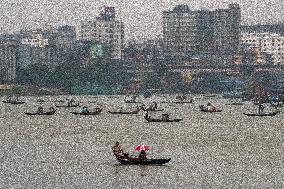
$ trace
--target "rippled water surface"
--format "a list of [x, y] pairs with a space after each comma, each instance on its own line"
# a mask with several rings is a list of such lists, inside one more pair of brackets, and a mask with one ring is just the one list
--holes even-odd
[[[70, 114], [69, 111], [78, 111], [78, 108], [57, 108], [56, 114], [51, 116], [28, 116], [23, 113], [35, 110], [40, 103], [46, 108], [55, 104], [54, 101], [67, 98], [66, 96], [40, 97], [47, 102], [41, 103], [37, 102], [38, 97], [25, 97], [27, 104], [19, 105], [0, 104], [1, 109], [0, 136], [0, 188], [284, 188], [284, 155], [283, 114], [279, 114], [274, 117], [245, 117], [242, 112], [255, 112], [257, 108], [248, 102], [241, 106], [233, 106], [225, 105], [229, 100], [214, 98], [208, 99], [204, 97], [196, 98], [195, 104], [182, 104], [158, 103], [173, 118], [184, 118], [180, 123], [148, 123], [144, 120], [142, 111], [136, 115], [111, 115], [106, 110], [116, 110], [121, 106], [129, 110], [137, 104], [124, 104], [122, 96], [75, 96], [74, 98], [86, 106], [94, 107], [99, 103], [103, 108], [103, 114], [94, 116], [81, 116]], [[149, 153], [149, 157], [173, 158], [170, 162], [163, 166], [130, 166], [120, 165], [112, 154], [111, 147], [115, 141], [119, 141], [125, 150], [134, 153], [134, 146], [142, 143], [148, 145], [153, 149]], [[205, 113], [199, 111], [198, 105], [209, 102], [209, 100], [223, 108], [223, 113]], [[156, 96], [149, 99], [140, 98], [141, 102], [148, 104], [154, 100], [159, 102], [173, 100], [173, 96]], [[153, 117], [159, 117], [162, 112], [150, 114]], [[270, 112], [270, 106], [265, 109]]]

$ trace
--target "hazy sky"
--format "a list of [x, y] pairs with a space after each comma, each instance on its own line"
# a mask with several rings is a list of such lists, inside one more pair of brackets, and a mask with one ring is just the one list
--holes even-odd
[[284, 0], [198, 0], [116, 0], [0, 0], [0, 33], [4, 33], [16, 31], [26, 27], [27, 29], [41, 27], [45, 26], [47, 24], [56, 25], [69, 24], [79, 26], [81, 20], [91, 19], [99, 15], [100, 8], [104, 5], [116, 7], [118, 17], [125, 23], [125, 33], [127, 38], [143, 38], [141, 37], [152, 38], [156, 35], [161, 34], [162, 26], [162, 10], [171, 10], [176, 4], [186, 4], [194, 10], [203, 8], [204, 9], [226, 8], [229, 3], [239, 3], [242, 10], [242, 23], [269, 23], [273, 22], [284, 21]]

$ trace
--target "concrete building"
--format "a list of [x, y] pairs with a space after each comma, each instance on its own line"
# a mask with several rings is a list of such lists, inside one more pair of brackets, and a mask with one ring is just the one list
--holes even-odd
[[192, 10], [186, 5], [179, 5], [174, 8], [173, 11], [163, 11], [163, 34], [165, 46], [165, 52], [167, 56], [191, 58], [196, 56], [207, 59], [209, 62], [222, 63], [232, 63], [234, 56], [238, 54], [239, 50], [240, 30], [241, 12], [238, 4], [230, 4], [228, 9], [218, 9], [213, 11], [205, 10]]
[[92, 41], [96, 41], [107, 45], [110, 50], [110, 55], [112, 59], [122, 59], [123, 55], [124, 41], [124, 26], [122, 22], [117, 20], [116, 20], [114, 7], [104, 7], [99, 17], [97, 17], [93, 20], [90, 20], [81, 22], [81, 40]]
[[191, 55], [197, 51], [198, 44], [197, 31], [198, 13], [197, 11], [193, 11], [186, 5], [178, 5], [171, 11], [163, 11], [163, 36], [165, 48], [165, 55], [170, 56], [177, 58], [178, 57], [186, 57]]
[[131, 63], [129, 64], [138, 63], [156, 63], [160, 60], [164, 60], [163, 43], [162, 37], [157, 39], [147, 39], [142, 42], [134, 41], [130, 41], [124, 49], [124, 62]]
[[15, 82], [16, 76], [17, 53], [18, 43], [13, 36], [4, 35], [0, 36], [0, 83], [11, 83]]
[[241, 28], [241, 32], [244, 33], [275, 33], [284, 36], [284, 22], [277, 22], [279, 23], [268, 24], [264, 24], [246, 25], [242, 25]]
[[272, 58], [272, 63], [275, 64], [284, 64], [284, 36], [274, 33], [242, 33], [241, 43], [247, 46], [247, 48], [252, 49], [259, 49], [260, 52], [263, 53], [271, 54]]
[[17, 40], [20, 42], [19, 47], [18, 59], [19, 63], [17, 64], [21, 67], [31, 64], [44, 64], [50, 66], [54, 66], [62, 64], [68, 62], [68, 57], [75, 45], [76, 39], [76, 34], [75, 27], [71, 26], [62, 26], [58, 28], [51, 28], [31, 30], [23, 30], [17, 33]]

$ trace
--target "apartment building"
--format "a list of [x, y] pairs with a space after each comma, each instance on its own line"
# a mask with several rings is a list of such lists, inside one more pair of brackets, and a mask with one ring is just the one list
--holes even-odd
[[120, 60], [123, 56], [124, 40], [124, 27], [123, 22], [120, 21], [116, 19], [116, 16], [114, 7], [103, 7], [102, 12], [101, 12], [99, 17], [94, 18], [93, 20], [89, 20], [81, 22], [81, 40], [90, 41], [96, 41], [101, 43], [105, 45], [109, 50], [111, 58]]

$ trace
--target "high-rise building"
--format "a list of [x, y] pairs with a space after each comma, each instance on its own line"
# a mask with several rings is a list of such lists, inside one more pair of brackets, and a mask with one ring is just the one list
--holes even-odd
[[214, 44], [214, 49], [220, 54], [237, 54], [239, 49], [240, 39], [240, 35], [241, 35], [240, 31], [241, 13], [240, 8], [238, 4], [230, 4], [228, 9], [218, 9], [213, 12], [214, 18], [213, 17], [214, 23], [213, 38]]
[[123, 55], [124, 39], [124, 26], [122, 22], [117, 20], [115, 16], [115, 11], [114, 7], [104, 7], [99, 17], [97, 17], [93, 20], [90, 20], [81, 22], [81, 38], [82, 40], [91, 41], [96, 41], [105, 44], [108, 48], [110, 52], [110, 55], [112, 59], [122, 59]]
[[0, 82], [3, 83], [11, 83], [15, 82], [16, 76], [17, 53], [18, 43], [14, 38], [14, 37], [3, 35], [4, 36], [0, 36]]
[[182, 57], [190, 56], [191, 54], [196, 52], [198, 44], [197, 37], [197, 30], [198, 14], [196, 11], [192, 11], [187, 5], [178, 5], [171, 11], [163, 11], [163, 36], [165, 48], [165, 53], [167, 56]]
[[163, 35], [165, 46], [165, 54], [168, 56], [191, 58], [197, 56], [204, 57], [218, 63], [231, 63], [234, 58], [234, 56], [238, 54], [239, 50], [240, 30], [241, 12], [238, 4], [230, 4], [228, 9], [217, 9], [213, 11], [205, 10], [192, 10], [186, 5], [179, 5], [174, 8], [173, 11], [163, 11]]

